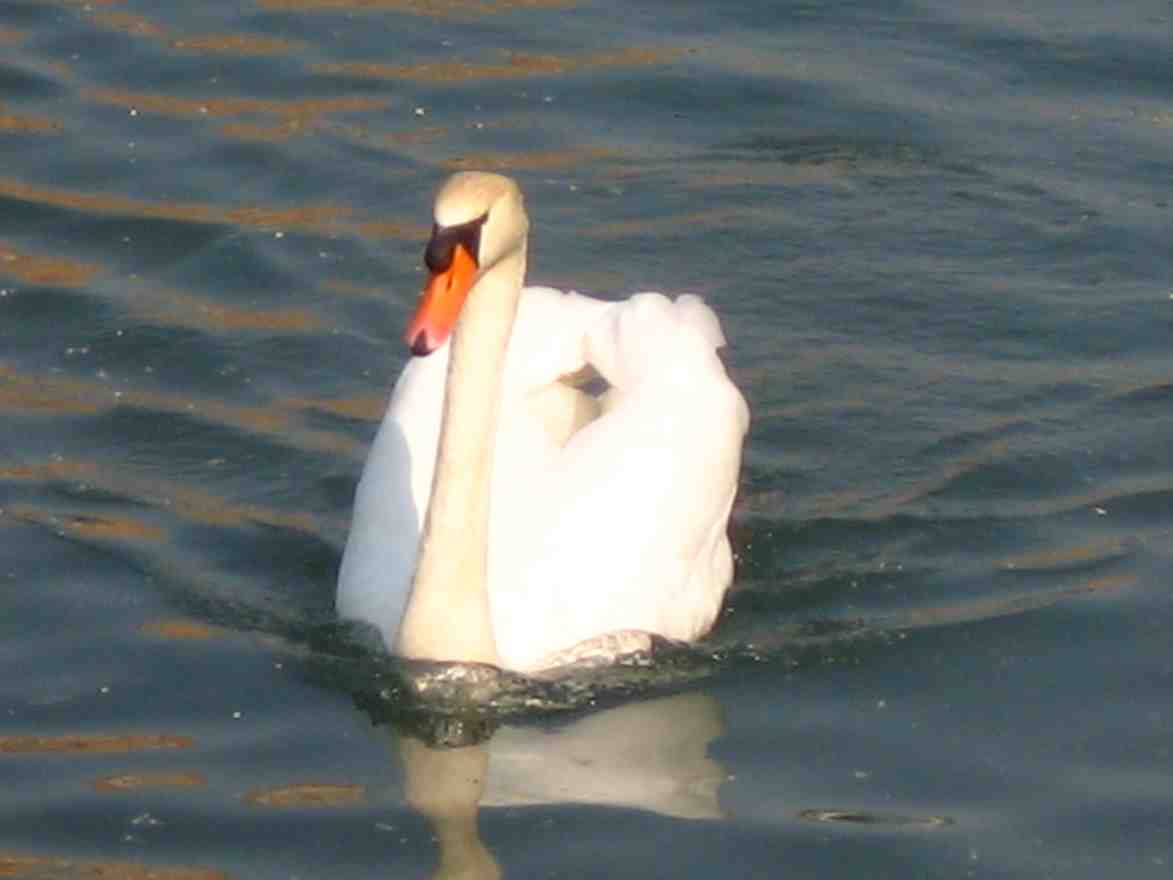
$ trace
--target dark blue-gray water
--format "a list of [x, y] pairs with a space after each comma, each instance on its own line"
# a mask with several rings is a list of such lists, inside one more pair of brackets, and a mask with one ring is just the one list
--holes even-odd
[[[580, 877], [1166, 878], [1173, 863], [1173, 208], [1173, 9], [1166, 0], [1133, 2], [649, 2], [510, 0], [0, 0], [0, 876], [137, 878]], [[399, 333], [417, 291], [432, 190], [456, 168], [504, 170], [522, 181], [534, 223], [530, 280], [612, 297], [642, 289], [701, 292], [723, 317], [731, 367], [755, 414], [733, 526], [739, 573], [720, 625], [695, 654], [572, 711], [512, 714], [462, 748], [429, 749], [398, 723], [400, 694], [333, 624], [332, 595], [354, 484], [404, 351]]]

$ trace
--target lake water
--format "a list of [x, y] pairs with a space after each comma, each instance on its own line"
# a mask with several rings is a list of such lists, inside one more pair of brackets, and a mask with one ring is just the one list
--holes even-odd
[[[121, 878], [596, 877], [1167, 878], [1173, 864], [1173, 207], [1173, 7], [1165, 0], [1113, 5], [1088, 0], [643, 2], [526, 0], [88, 0], [1, 0], [0, 26], [0, 875]], [[332, 621], [334, 581], [355, 482], [404, 351], [399, 334], [419, 288], [431, 193], [447, 172], [464, 167], [507, 171], [523, 183], [534, 223], [530, 280], [611, 297], [642, 289], [701, 292], [723, 316], [731, 369], [754, 413], [733, 529], [739, 574], [716, 632], [697, 650], [568, 710], [512, 713], [455, 748], [431, 749], [409, 732], [385, 660], [356, 650]]]

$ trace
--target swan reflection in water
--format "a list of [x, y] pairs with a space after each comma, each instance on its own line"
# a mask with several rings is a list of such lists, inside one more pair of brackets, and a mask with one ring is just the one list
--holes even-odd
[[706, 754], [712, 741], [725, 730], [720, 705], [710, 694], [689, 693], [624, 705], [587, 716], [553, 730], [530, 727], [502, 727], [487, 740], [459, 748], [434, 747], [411, 735], [396, 736], [397, 752], [404, 765], [406, 802], [428, 820], [438, 841], [440, 861], [434, 878], [498, 878], [502, 870], [479, 836], [477, 821], [480, 808], [533, 806], [547, 804], [589, 804], [650, 811], [671, 817], [696, 820], [722, 817], [717, 791], [727, 775], [723, 767]]

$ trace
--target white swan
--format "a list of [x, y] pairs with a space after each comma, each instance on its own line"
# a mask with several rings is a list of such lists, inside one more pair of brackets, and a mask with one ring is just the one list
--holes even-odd
[[[447, 180], [436, 197], [434, 230], [425, 257], [431, 276], [406, 336], [413, 353], [395, 388], [357, 489], [353, 518], [338, 580], [338, 615], [376, 625], [389, 649], [406, 657], [492, 664], [525, 673], [647, 645], [649, 633], [679, 640], [696, 639], [712, 626], [733, 573], [727, 530], [749, 410], [715, 352], [725, 342], [715, 315], [698, 297], [640, 294], [617, 304], [545, 288], [523, 288], [529, 223], [515, 182], [496, 174], [460, 173]], [[568, 383], [567, 378], [594, 371], [611, 387], [598, 399]]]

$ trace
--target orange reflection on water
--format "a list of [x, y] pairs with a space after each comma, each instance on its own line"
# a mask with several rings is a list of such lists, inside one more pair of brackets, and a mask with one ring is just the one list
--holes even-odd
[[[412, 128], [392, 131], [372, 131], [365, 126], [350, 124], [331, 124], [331, 132], [336, 135], [348, 137], [368, 147], [375, 146], [388, 148], [397, 152], [402, 148], [430, 144], [449, 138], [453, 132], [445, 126], [428, 126], [420, 125]], [[495, 119], [479, 119], [467, 122], [462, 127], [482, 131], [486, 129], [519, 128], [527, 124], [515, 119], [497, 118]], [[427, 229], [423, 231], [426, 238]]]
[[166, 536], [166, 531], [159, 527], [146, 524], [138, 520], [123, 516], [112, 516], [107, 514], [102, 516], [88, 515], [83, 516], [79, 515], [57, 519], [55, 523], [68, 532], [89, 539], [112, 539], [120, 541], [133, 540], [162, 541]]
[[0, 851], [0, 877], [29, 878], [52, 878], [56, 880], [229, 880], [229, 875], [220, 871], [202, 867], [164, 866], [124, 862], [83, 862], [55, 856], [31, 855]]
[[[24, 375], [0, 364], [0, 379], [4, 380], [0, 388], [0, 411], [12, 411], [24, 413], [59, 412], [78, 414], [90, 414], [105, 410], [113, 406], [113, 401], [101, 399], [94, 393], [93, 384], [56, 377]], [[104, 397], [110, 397], [110, 392], [108, 388], [104, 391]]]
[[305, 44], [299, 41], [256, 34], [205, 34], [174, 38], [169, 45], [175, 49], [212, 52], [223, 52], [247, 55], [260, 55], [280, 53], [304, 48]]
[[582, 234], [595, 238], [608, 239], [669, 236], [682, 230], [708, 227], [715, 230], [723, 230], [738, 225], [745, 225], [760, 219], [766, 209], [721, 207], [667, 216], [647, 217], [597, 224], [584, 229]]
[[159, 40], [168, 39], [169, 48], [181, 50], [255, 55], [274, 54], [305, 47], [303, 42], [259, 34], [244, 33], [232, 34], [197, 34], [170, 38], [168, 29], [144, 16], [127, 12], [102, 10], [92, 12], [92, 20], [100, 26], [130, 34]]
[[387, 396], [335, 399], [291, 398], [283, 400], [283, 405], [293, 410], [318, 412], [349, 419], [373, 422], [381, 420], [387, 405]]
[[[129, 113], [147, 112], [178, 118], [220, 119], [247, 116], [275, 117], [284, 121], [277, 125], [263, 125], [251, 122], [233, 122], [221, 127], [221, 134], [243, 140], [279, 142], [298, 134], [316, 130], [328, 114], [373, 111], [390, 106], [390, 99], [365, 96], [343, 96], [331, 98], [278, 100], [239, 96], [192, 98], [161, 94], [95, 88], [83, 90], [82, 97], [93, 102], [126, 108]], [[236, 51], [241, 54], [267, 54], [297, 47], [293, 44], [281, 47], [276, 40], [248, 35], [206, 35], [172, 41], [174, 47], [191, 50], [215, 47], [221, 52]]]
[[419, 223], [391, 221], [368, 221], [351, 224], [348, 228], [357, 235], [364, 238], [380, 240], [385, 239], [415, 241], [426, 241], [429, 229]]
[[443, 18], [466, 18], [524, 9], [548, 8], [552, 9], [563, 8], [575, 5], [575, 0], [258, 0], [261, 7], [273, 10], [301, 10], [305, 11], [326, 9], [387, 10]]
[[[102, 271], [98, 266], [62, 256], [42, 256], [19, 252], [5, 242], [0, 241], [0, 275], [6, 275], [28, 283], [70, 287], [84, 286], [92, 277]], [[2, 129], [4, 116], [0, 115], [0, 129]]]
[[[381, 299], [387, 297], [389, 292], [378, 286], [360, 284], [340, 279], [327, 279], [322, 284], [322, 289], [332, 294], [344, 296]], [[420, 238], [421, 242], [425, 239]]]
[[276, 209], [250, 208], [232, 209], [204, 203], [151, 202], [105, 193], [88, 193], [53, 187], [37, 186], [9, 178], [0, 178], [0, 195], [26, 201], [100, 214], [114, 214], [202, 223], [216, 223], [250, 225], [276, 225], [316, 229], [348, 216], [348, 209], [330, 206], [315, 206], [291, 209]]
[[614, 155], [613, 151], [598, 148], [557, 151], [502, 153], [476, 153], [443, 162], [441, 166], [453, 171], [472, 170], [505, 171], [552, 169], [570, 167], [586, 162]]
[[52, 480], [85, 479], [97, 473], [97, 465], [90, 462], [74, 462], [63, 460], [55, 460], [50, 462], [35, 464], [12, 465], [0, 468], [0, 480], [28, 481], [33, 480]]
[[[255, 434], [275, 438], [288, 447], [340, 455], [357, 455], [361, 447], [346, 434], [309, 428], [299, 424], [298, 411], [306, 406], [289, 406], [283, 400], [266, 407], [238, 406], [211, 399], [159, 391], [114, 388], [107, 382], [68, 377], [22, 374], [0, 363], [0, 412], [33, 413], [92, 414], [124, 406], [142, 410], [190, 417], [216, 424], [226, 425]], [[332, 405], [324, 403], [318, 410], [329, 412]]]
[[1090, 565], [1121, 557], [1130, 553], [1132, 549], [1128, 541], [1117, 539], [1104, 542], [1084, 544], [1015, 555], [1002, 561], [1001, 567], [1008, 570], [1039, 571], [1057, 571]]
[[[125, 470], [86, 461], [57, 460], [0, 468], [0, 481], [41, 482], [75, 481], [150, 508], [164, 510], [170, 515], [201, 524], [229, 528], [256, 524], [296, 531], [321, 537], [323, 524], [310, 514], [284, 511], [258, 505], [242, 504], [178, 483], [161, 481], [156, 475], [136, 475]], [[50, 526], [78, 538], [123, 538], [139, 534], [134, 528], [122, 534], [77, 528], [75, 524], [93, 517], [64, 515], [51, 510], [22, 505], [13, 505], [3, 509], [7, 519]]]
[[145, 789], [172, 788], [193, 788], [206, 786], [206, 779], [201, 773], [194, 771], [156, 771], [141, 773], [126, 773], [107, 776], [94, 780], [92, 785], [95, 790], [102, 792], [118, 792]]
[[64, 754], [118, 753], [174, 749], [191, 749], [195, 743], [191, 736], [159, 734], [78, 734], [51, 736], [25, 735], [0, 736], [0, 753], [9, 754], [47, 753]]
[[509, 79], [543, 75], [557, 75], [615, 67], [647, 66], [671, 63], [686, 54], [687, 49], [670, 47], [660, 48], [641, 48], [635, 47], [578, 55], [530, 55], [508, 52], [503, 63], [474, 63], [459, 61], [398, 65], [375, 62], [326, 63], [314, 65], [312, 71], [325, 75], [341, 75], [382, 79], [407, 79], [434, 82], [454, 82], [474, 80]]
[[227, 117], [243, 115], [263, 115], [289, 119], [311, 120], [330, 113], [366, 111], [384, 109], [391, 103], [390, 99], [364, 96], [345, 96], [333, 98], [282, 100], [245, 97], [182, 98], [158, 93], [121, 91], [109, 89], [87, 89], [82, 92], [84, 98], [100, 103], [125, 107], [129, 110], [153, 112], [164, 115], [180, 117]]
[[151, 202], [113, 194], [83, 192], [56, 187], [34, 185], [12, 178], [0, 178], [0, 195], [23, 201], [98, 214], [108, 214], [209, 224], [221, 224], [248, 227], [291, 229], [330, 234], [347, 233], [367, 237], [405, 237], [409, 232], [414, 239], [418, 224], [405, 223], [349, 221], [353, 212], [348, 206], [327, 204], [282, 208], [255, 205], [231, 207], [203, 203]]
[[0, 132], [28, 133], [59, 133], [64, 130], [64, 125], [60, 121], [44, 117], [7, 113], [0, 110]]
[[295, 807], [344, 807], [364, 804], [366, 798], [365, 787], [357, 784], [339, 784], [305, 783], [277, 787], [253, 791], [244, 795], [245, 802], [255, 806], [280, 808]]
[[1123, 574], [1090, 579], [1062, 588], [1037, 592], [975, 598], [934, 606], [902, 610], [886, 617], [884, 621], [889, 629], [932, 627], [965, 623], [1024, 614], [1072, 600], [1122, 591], [1135, 585], [1138, 579], [1133, 575]]
[[224, 124], [220, 130], [221, 134], [238, 140], [277, 143], [287, 140], [296, 135], [312, 130], [314, 126], [299, 119], [294, 119], [275, 126], [267, 126], [241, 122]]
[[135, 35], [158, 37], [163, 36], [166, 32], [165, 28], [155, 24], [144, 16], [121, 11], [102, 11], [93, 13], [92, 19], [99, 24], [112, 29]]
[[373, 139], [386, 146], [411, 146], [419, 144], [432, 143], [447, 137], [449, 133], [449, 129], [438, 126], [425, 126], [420, 128], [377, 134], [373, 134], [364, 131], [358, 134], [364, 139]]
[[148, 296], [127, 296], [126, 304], [138, 317], [155, 324], [216, 332], [255, 331], [294, 333], [312, 332], [322, 328], [322, 322], [312, 311], [296, 308], [246, 309], [168, 289], [151, 289]]
[[226, 630], [197, 621], [184, 619], [164, 619], [145, 622], [138, 630], [141, 634], [173, 640], [190, 641], [200, 641], [218, 638], [226, 635]]
[[1113, 593], [1128, 589], [1137, 585], [1140, 580], [1133, 574], [1120, 574], [1118, 575], [1109, 575], [1089, 580], [1084, 585], [1089, 592], [1096, 593]]

